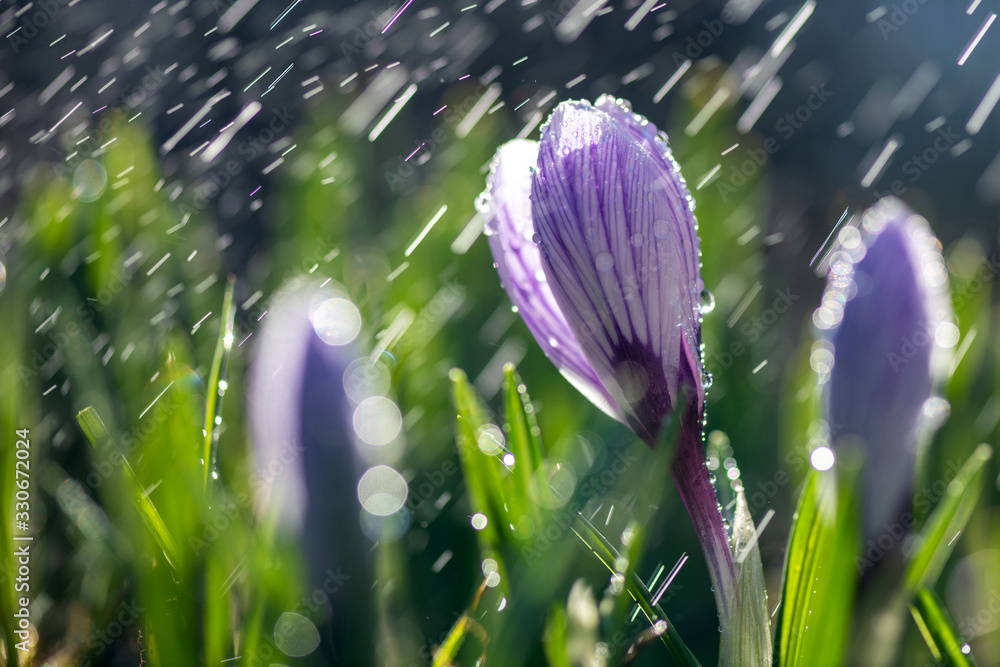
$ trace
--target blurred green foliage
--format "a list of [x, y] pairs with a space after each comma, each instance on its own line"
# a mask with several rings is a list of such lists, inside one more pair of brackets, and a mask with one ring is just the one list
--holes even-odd
[[[393, 177], [417, 136], [401, 115], [374, 145], [337, 125], [346, 100], [316, 98], [267, 204], [268, 237], [237, 277], [231, 356], [220, 357], [226, 281], [221, 240], [207, 212], [183, 204], [185, 183], [163, 178], [142, 124], [114, 117], [113, 143], [63, 169], [39, 165], [27, 181], [17, 218], [0, 231], [15, 238], [0, 303], [0, 427], [7, 442], [16, 429], [30, 428], [34, 477], [32, 594], [38, 637], [32, 660], [49, 664], [216, 664], [240, 656], [239, 665], [309, 662], [281, 656], [275, 623], [290, 610], [323, 627], [323, 611], [311, 608], [298, 546], [275, 538], [273, 522], [256, 517], [244, 392], [248, 364], [272, 294], [295, 275], [316, 274], [343, 283], [363, 313], [362, 343], [391, 363], [394, 395], [404, 415], [405, 451], [400, 469], [410, 482], [412, 515], [408, 533], [376, 549], [379, 651], [389, 665], [432, 664], [471, 663], [581, 665], [598, 640], [611, 662], [713, 664], [719, 640], [714, 604], [694, 533], [664, 466], [666, 447], [652, 451], [585, 401], [552, 368], [512, 309], [496, 277], [474, 206], [495, 148], [518, 132], [506, 108], [487, 115], [464, 137], [442, 116], [444, 138], [401, 189]], [[808, 580], [795, 604], [781, 597], [786, 544], [796, 503], [827, 498], [797, 514], [813, 516], [824, 549], [844, 553], [846, 535], [815, 517], [827, 507], [847, 507], [808, 466], [808, 451], [825, 433], [812, 357], [811, 308], [823, 282], [788, 284], [793, 272], [766, 255], [772, 245], [767, 170], [760, 170], [726, 198], [711, 184], [694, 189], [718, 163], [728, 173], [727, 148], [758, 146], [762, 137], [737, 133], [734, 108], [725, 106], [690, 137], [685, 132], [723, 75], [708, 65], [687, 83], [672, 110], [650, 119], [667, 130], [697, 203], [705, 283], [717, 305], [702, 326], [707, 366], [716, 375], [709, 396], [707, 448], [716, 464], [735, 455], [753, 519], [776, 510], [759, 542], [772, 603], [784, 606], [776, 643], [781, 664], [796, 664], [784, 649], [791, 623], [824, 606], [807, 602]], [[977, 278], [989, 258], [980, 242], [968, 236], [946, 249], [962, 344], [945, 396], [952, 413], [923, 458], [916, 490], [929, 500], [917, 526], [936, 526], [932, 509], [965, 496], [934, 491], [948, 468], [961, 466], [982, 442], [997, 442], [999, 414], [995, 274]], [[985, 462], [980, 502], [953, 508], [964, 529], [934, 533], [958, 554], [946, 564], [927, 551], [935, 575], [913, 585], [915, 623], [905, 624], [900, 664], [945, 659], [961, 628], [978, 656], [1000, 656], [999, 618], [972, 627], [963, 619], [989, 607], [989, 592], [1000, 590], [1000, 531], [995, 470]], [[853, 565], [812, 595], [838, 614], [830, 623], [856, 639], [866, 628], [844, 616], [851, 599], [838, 589], [854, 577]], [[0, 580], [4, 654], [12, 660], [14, 597], [9, 564]], [[518, 461], [513, 474], [478, 445], [485, 426], [493, 424]], [[580, 499], [583, 522], [547, 493], [560, 484], [579, 495], [587, 484], [600, 484], [600, 492]], [[204, 459], [219, 378], [224, 377], [215, 468]], [[665, 572], [686, 553], [691, 556], [658, 604], [652, 600]], [[440, 103], [459, 105], [477, 90], [470, 81], [450, 87]], [[12, 494], [3, 494], [0, 542], [11, 545]], [[13, 450], [3, 447], [0, 489], [13, 489]], [[114, 639], [103, 639], [125, 609], [140, 609]], [[767, 310], [785, 292], [796, 304], [768, 322]], [[718, 487], [724, 507], [736, 498], [730, 480], [722, 478]], [[405, 252], [441, 207], [447, 207], [422, 242]], [[636, 463], [608, 481], [605, 475], [620, 457]], [[968, 595], [969, 606], [947, 612], [940, 605]], [[832, 551], [811, 552], [793, 536], [791, 547], [814, 559]], [[488, 519], [481, 531], [470, 525], [474, 512]], [[805, 644], [804, 655], [818, 655], [823, 646]]]

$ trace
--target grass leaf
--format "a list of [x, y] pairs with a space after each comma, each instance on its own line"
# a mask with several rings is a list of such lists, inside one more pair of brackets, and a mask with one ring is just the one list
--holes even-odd
[[944, 605], [933, 590], [925, 586], [919, 590], [910, 606], [911, 613], [934, 658], [938, 663], [960, 667], [973, 667], [976, 663], [969, 652], [969, 647], [960, 636], [953, 620]]
[[220, 383], [225, 377], [232, 345], [235, 312], [233, 308], [235, 277], [230, 274], [224, 298], [220, 328], [208, 381], [206, 385], [205, 432], [203, 455], [203, 489], [207, 489], [210, 473], [215, 464], [216, 450], [219, 434], [216, 421], [221, 412], [221, 402], [224, 391], [220, 390]]
[[134, 484], [135, 498], [140, 515], [156, 541], [169, 565], [176, 571], [179, 563], [179, 553], [175, 542], [154, 504], [145, 492], [141, 483], [127, 459], [125, 453], [111, 436], [102, 420], [93, 407], [88, 407], [78, 413], [77, 419], [87, 437], [99, 451], [109, 444], [117, 449], [122, 458], [122, 468], [126, 475]]
[[499, 552], [504, 540], [504, 527], [510, 524], [504, 506], [504, 495], [501, 474], [502, 464], [498, 458], [483, 452], [478, 443], [484, 429], [490, 422], [481, 398], [460, 369], [454, 369], [448, 374], [452, 382], [452, 398], [456, 413], [456, 436], [459, 455], [470, 498], [471, 510], [487, 516], [487, 525], [477, 532], [481, 541], [481, 547]]
[[[659, 637], [673, 659], [674, 665], [695, 666], [701, 665], [694, 655], [681, 639], [673, 625], [658, 604], [653, 603], [651, 593], [634, 571], [630, 571], [626, 577], [625, 586], [627, 593], [640, 607], [654, 628], [660, 620], [666, 625]], [[573, 531], [612, 573], [616, 573], [615, 562], [622, 557], [617, 549], [582, 515], [578, 515]]]
[[504, 398], [507, 429], [507, 442], [515, 461], [514, 472], [514, 487], [516, 497], [527, 504], [526, 510], [537, 520], [539, 516], [534, 474], [543, 459], [538, 425], [530, 398], [513, 364], [506, 364], [504, 368]]
[[993, 455], [990, 445], [980, 444], [948, 485], [946, 494], [931, 515], [922, 530], [920, 546], [911, 556], [906, 572], [905, 587], [913, 595], [923, 587], [934, 585], [954, 547], [958, 535], [965, 528], [980, 494], [982, 473], [985, 462]]
[[778, 664], [782, 667], [816, 667], [841, 664], [849, 627], [857, 572], [853, 559], [858, 547], [857, 513], [852, 501], [851, 482], [839, 478], [837, 469], [821, 472], [810, 468], [797, 509], [790, 534], [784, 569], [781, 618], [778, 640]]

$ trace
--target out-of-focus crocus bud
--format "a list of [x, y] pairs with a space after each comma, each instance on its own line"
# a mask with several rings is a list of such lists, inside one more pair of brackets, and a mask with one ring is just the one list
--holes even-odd
[[729, 541], [706, 465], [701, 436], [705, 394], [700, 334], [703, 285], [700, 275], [700, 251], [692, 200], [663, 134], [621, 101], [604, 96], [595, 104], [577, 101], [560, 103], [543, 128], [540, 143], [515, 141], [500, 148], [492, 166], [490, 183], [483, 201], [491, 247], [502, 281], [530, 330], [553, 362], [598, 406], [627, 425], [650, 445], [655, 443], [665, 417], [676, 411], [682, 423], [673, 466], [673, 475], [705, 553], [720, 615], [724, 659], [729, 659], [730, 619], [736, 577]]
[[864, 213], [860, 225], [840, 231], [837, 249], [830, 258], [827, 288], [821, 305], [812, 318], [817, 327], [827, 332], [827, 358], [832, 351], [832, 365], [828, 377], [828, 414], [833, 444], [859, 440], [864, 454], [864, 528], [868, 539], [884, 531], [887, 524], [897, 523], [908, 501], [914, 477], [917, 450], [924, 428], [939, 418], [944, 401], [932, 398], [935, 386], [950, 364], [950, 349], [956, 345], [959, 335], [947, 297], [947, 273], [938, 242], [925, 220], [896, 198], [886, 197]]
[[[373, 572], [370, 555], [372, 543], [362, 532], [359, 484], [363, 472], [358, 455], [351, 405], [345, 390], [345, 371], [357, 357], [351, 344], [360, 330], [361, 318], [357, 307], [343, 294], [331, 289], [300, 285], [279, 293], [267, 315], [258, 343], [249, 394], [258, 514], [266, 526], [275, 521], [278, 537], [302, 544], [309, 574], [310, 600], [329, 601], [330, 645], [312, 646], [316, 656], [329, 664], [375, 664], [374, 636]], [[309, 648], [301, 637], [287, 636], [301, 627], [303, 618], [281, 619], [275, 629], [275, 645], [293, 655]]]
[[595, 105], [578, 101], [560, 103], [543, 129], [541, 142], [513, 141], [498, 149], [483, 201], [491, 247], [502, 282], [532, 333], [552, 361], [588, 398], [652, 444], [664, 417], [675, 409], [681, 386], [689, 384], [693, 402], [702, 407], [704, 398], [700, 345], [701, 296], [700, 259], [693, 202], [663, 137], [646, 120], [630, 111], [624, 102], [604, 96]]

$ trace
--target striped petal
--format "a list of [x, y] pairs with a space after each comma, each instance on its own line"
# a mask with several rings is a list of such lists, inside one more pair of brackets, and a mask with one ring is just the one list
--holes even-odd
[[587, 357], [610, 394], [625, 408], [628, 424], [645, 439], [654, 440], [663, 417], [674, 408], [681, 384], [692, 383], [700, 406], [705, 396], [701, 381], [699, 249], [691, 198], [666, 145], [643, 121], [622, 106], [601, 99], [601, 109], [584, 102], [560, 103], [543, 130], [532, 191], [532, 216], [544, 249], [544, 268], [556, 299]]
[[534, 239], [536, 233], [532, 223], [530, 197], [532, 171], [535, 167], [538, 150], [538, 142], [515, 139], [498, 150], [492, 163], [490, 176], [483, 202], [483, 209], [488, 217], [486, 228], [492, 253], [503, 285], [525, 323], [548, 357], [568, 380], [591, 401], [616, 420], [624, 421], [623, 413], [601, 382], [582, 350], [554, 296], [543, 269], [540, 249]]

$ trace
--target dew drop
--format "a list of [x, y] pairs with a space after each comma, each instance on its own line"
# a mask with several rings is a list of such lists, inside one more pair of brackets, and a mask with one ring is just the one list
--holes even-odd
[[614, 261], [612, 255], [607, 252], [600, 252], [596, 258], [596, 267], [599, 272], [604, 273], [611, 271], [614, 265]]
[[711, 313], [715, 307], [715, 296], [708, 290], [706, 289], [701, 291], [701, 300], [700, 311], [703, 315]]
[[536, 244], [541, 244], [541, 239], [540, 235], [536, 232], [534, 233], [533, 233], [531, 237], [531, 241]]
[[701, 379], [703, 388], [707, 389], [711, 387], [714, 382], [714, 378], [712, 374], [706, 370], [703, 370]]
[[665, 220], [660, 219], [655, 221], [653, 225], [653, 234], [658, 239], [662, 239], [667, 238], [670, 234], [670, 228], [669, 223]]
[[475, 201], [475, 209], [481, 214], [485, 216], [491, 216], [492, 210], [492, 204], [491, 197], [485, 192], [477, 197]]
[[631, 236], [631, 242], [634, 247], [640, 247], [644, 245], [645, 241], [644, 236], [640, 233], [636, 233]]

